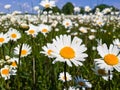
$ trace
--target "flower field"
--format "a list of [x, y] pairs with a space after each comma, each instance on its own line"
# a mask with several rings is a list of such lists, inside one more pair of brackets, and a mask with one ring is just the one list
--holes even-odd
[[[86, 13], [82, 14], [72, 15], [68, 15], [60, 14], [56, 15], [52, 13], [45, 12], [41, 14], [39, 13], [34, 15], [28, 14], [18, 14], [18, 12], [14, 12], [9, 14], [0, 15], [0, 72], [0, 90], [120, 90], [120, 83], [119, 85], [120, 78], [120, 17], [119, 12], [114, 12], [108, 11], [111, 9], [100, 11], [98, 9], [93, 13], [89, 13], [90, 9], [88, 6], [86, 9]], [[42, 6], [46, 8], [52, 7], [53, 3], [52, 3], [51, 7], [48, 5]], [[43, 1], [40, 5], [44, 5]]]

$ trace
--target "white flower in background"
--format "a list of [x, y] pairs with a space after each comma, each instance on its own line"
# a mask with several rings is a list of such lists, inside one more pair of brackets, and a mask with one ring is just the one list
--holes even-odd
[[32, 8], [36, 11], [38, 11], [40, 9], [39, 6], [35, 6]]
[[38, 36], [39, 28], [40, 27], [30, 24], [29, 26], [29, 30], [25, 31], [27, 34], [28, 35], [33, 35], [31, 36], [36, 37], [37, 34]]
[[100, 26], [101, 28], [105, 23], [103, 19], [99, 19], [95, 21], [96, 25]]
[[10, 66], [12, 69], [16, 69], [18, 66], [17, 67], [18, 63], [18, 58], [12, 57], [14, 58], [9, 58], [11, 59], [6, 62], [12, 63], [10, 65]]
[[98, 31], [94, 29], [93, 29], [89, 30], [94, 33]]
[[69, 19], [65, 19], [66, 20], [63, 20], [62, 24], [66, 27], [64, 28], [68, 28], [72, 27], [72, 21]]
[[95, 35], [90, 35], [87, 37], [91, 40], [95, 39]]
[[74, 12], [78, 12], [79, 14], [80, 10], [80, 7], [74, 7]]
[[9, 43], [7, 42], [10, 40], [8, 35], [6, 34], [0, 33], [0, 46], [5, 43]]
[[120, 71], [120, 54], [119, 53], [120, 51], [116, 45], [112, 45], [112, 43], [109, 48], [109, 50], [106, 44], [102, 44], [104, 45], [98, 45], [97, 49], [98, 53], [102, 58], [96, 59], [94, 59], [96, 65], [97, 63], [98, 67], [101, 67], [99, 68], [111, 71], [114, 69], [118, 71], [119, 73]]
[[75, 37], [72, 39], [70, 35], [60, 35], [60, 37], [56, 36], [56, 37], [57, 38], [53, 39], [53, 43], [52, 43], [54, 47], [52, 50], [53, 50], [53, 51], [52, 55], [56, 58], [53, 62], [53, 64], [58, 61], [62, 62], [66, 62], [69, 66], [72, 66], [72, 62], [75, 66], [80, 66], [78, 65], [82, 66], [83, 65], [82, 62], [86, 60], [85, 59], [88, 55], [85, 53], [84, 53], [87, 49], [83, 43], [82, 45], [82, 39], [81, 39], [77, 37]]
[[96, 49], [96, 47], [94, 46], [92, 46], [92, 50], [95, 51]]
[[120, 50], [120, 40], [119, 39], [115, 39], [113, 42], [114, 46], [115, 44]]
[[106, 70], [101, 68], [96, 65], [94, 66], [96, 67], [91, 69], [95, 72], [96, 75], [102, 76], [103, 79], [107, 81], [109, 80], [109, 76], [111, 81], [113, 77], [113, 72], [111, 71]]
[[62, 72], [59, 74], [59, 80], [60, 80], [64, 82], [65, 82], [65, 73], [66, 73], [66, 77], [66, 81], [68, 81], [72, 80], [72, 77], [71, 76], [68, 72], [63, 73], [65, 72]]
[[9, 4], [7, 4], [5, 5], [4, 6], [5, 9], [10, 9], [11, 7], [11, 5]]
[[59, 28], [55, 28], [55, 31], [58, 32], [59, 30]]
[[105, 14], [110, 13], [112, 9], [110, 8], [105, 8], [102, 12]]
[[51, 30], [51, 26], [44, 24], [40, 24], [39, 26], [39, 30], [42, 34], [46, 36], [46, 34], [50, 32]]
[[7, 33], [10, 39], [11, 40], [16, 41], [21, 38], [21, 33], [17, 30], [12, 28], [11, 27]]
[[86, 12], [90, 12], [91, 10], [92, 9], [88, 6], [85, 6], [85, 10]]
[[83, 27], [80, 27], [79, 30], [80, 31], [83, 33], [87, 33], [88, 32], [87, 28]]
[[55, 57], [52, 55], [53, 51], [53, 47], [54, 49], [53, 45], [48, 43], [47, 45], [42, 47], [42, 48], [44, 51], [39, 52], [42, 53], [51, 58]]
[[56, 20], [52, 21], [52, 22], [51, 26], [54, 27], [56, 27], [58, 23], [58, 22], [59, 21]]
[[5, 79], [5, 80], [10, 79], [10, 69], [8, 65], [5, 65], [4, 67], [0, 69], [1, 76]]
[[55, 7], [55, 0], [42, 0], [40, 3], [40, 5], [44, 7], [45, 8], [50, 8]]
[[21, 51], [20, 53], [20, 48], [21, 46], [19, 44], [18, 46], [14, 48], [14, 53], [17, 55], [19, 55], [19, 52], [21, 57], [24, 57], [30, 54], [31, 54], [32, 51], [30, 46], [27, 44], [23, 44], [22, 47]]
[[[73, 86], [71, 86], [73, 87], [69, 86], [68, 90], [76, 90], [80, 90], [80, 89]], [[67, 90], [68, 89], [65, 89], [63, 90]]]
[[19, 11], [16, 10], [12, 12], [12, 16], [13, 15], [21, 14], [23, 12]]
[[92, 84], [87, 80], [82, 78], [83, 77], [75, 77], [75, 81], [77, 85], [76, 87], [82, 88], [82, 90], [85, 90], [87, 88], [92, 88]]

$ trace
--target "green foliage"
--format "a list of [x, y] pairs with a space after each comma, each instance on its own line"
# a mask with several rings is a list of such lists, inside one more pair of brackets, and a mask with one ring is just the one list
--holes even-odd
[[[83, 66], [79, 66], [77, 67], [73, 65], [73, 67], [71, 67], [67, 66], [67, 70], [66, 71], [70, 73], [72, 75], [73, 79], [72, 81], [68, 82], [68, 86], [73, 86], [75, 85], [74, 78], [76, 76], [81, 76], [86, 79], [88, 79], [92, 84], [92, 88], [89, 90], [108, 90], [108, 86], [110, 82], [111, 86], [110, 85], [111, 90], [119, 90], [120, 86], [119, 82], [119, 78], [120, 74], [118, 72], [114, 71], [114, 75], [112, 80], [110, 81], [105, 81], [101, 76], [97, 76], [92, 70], [94, 66], [94, 59], [96, 58], [100, 58], [97, 51], [92, 49], [93, 46], [97, 47], [97, 44], [96, 39], [102, 39], [104, 44], [105, 43], [109, 46], [115, 38], [120, 38], [120, 27], [118, 27], [119, 20], [115, 19], [116, 20], [110, 20], [110, 16], [108, 19], [109, 23], [107, 21], [105, 25], [101, 27], [93, 25], [92, 18], [91, 21], [84, 19], [83, 22], [80, 22], [81, 18], [79, 17], [75, 18], [71, 16], [70, 18], [73, 22], [78, 24], [78, 26], [73, 25], [73, 26], [70, 30], [70, 32], [66, 32], [69, 31], [61, 24], [62, 20], [60, 21], [56, 27], [52, 27], [52, 31], [48, 33], [46, 37], [43, 34], [39, 33], [37, 37], [33, 38], [32, 38], [22, 31], [17, 23], [12, 24], [9, 19], [3, 21], [1, 25], [0, 26], [0, 32], [7, 32], [10, 27], [16, 28], [22, 34], [22, 38], [19, 40], [15, 42], [9, 42], [5, 44], [4, 43], [4, 47], [0, 47], [0, 59], [3, 59], [5, 55], [9, 55], [11, 57], [15, 57], [14, 52], [13, 54], [14, 47], [21, 43], [25, 43], [29, 44], [32, 48], [32, 53], [26, 57], [19, 59], [21, 60], [21, 64], [19, 70], [15, 76], [11, 76], [10, 79], [5, 81], [1, 76], [0, 80], [1, 84], [0, 85], [0, 90], [34, 90], [36, 87], [36, 90], [63, 90], [64, 84], [64, 83], [58, 80], [59, 73], [64, 71], [64, 67], [63, 62], [58, 62], [54, 64], [52, 64], [53, 59], [48, 58], [48, 57], [43, 54], [39, 52], [42, 51], [42, 47], [46, 45], [47, 43], [51, 43], [53, 38], [57, 36], [65, 34], [72, 35], [72, 37], [76, 36], [82, 39], [87, 49], [88, 58], [83, 62]], [[36, 84], [34, 84], [33, 75], [33, 59], [35, 59], [35, 62]], [[88, 29], [88, 33], [82, 33], [79, 31], [79, 27], [85, 27]], [[88, 39], [89, 35], [95, 35], [95, 39], [91, 40]], [[26, 16], [23, 15], [21, 20], [20, 18], [20, 20], [25, 22], [24, 19]], [[97, 31], [95, 32], [91, 32], [90, 29], [94, 29]], [[58, 30], [60, 31], [55, 31], [56, 28], [60, 29]], [[72, 34], [77, 32], [77, 35]], [[7, 26], [6, 23], [10, 23]], [[41, 23], [39, 20], [38, 24]], [[57, 9], [54, 10], [57, 11]], [[41, 19], [44, 20], [44, 18]], [[2, 51], [4, 50], [5, 52]]]
[[73, 14], [74, 12], [74, 7], [72, 3], [70, 2], [66, 3], [62, 8], [62, 11], [63, 13], [68, 15], [69, 14]]
[[61, 13], [61, 10], [56, 6], [57, 7], [53, 7], [53, 13]]
[[100, 5], [95, 6], [93, 10], [94, 12], [96, 9], [97, 8], [101, 9], [99, 10], [101, 11], [105, 9], [106, 8], [112, 8], [112, 11], [118, 11], [120, 9], [118, 9], [113, 6], [108, 5], [104, 4], [100, 4]]

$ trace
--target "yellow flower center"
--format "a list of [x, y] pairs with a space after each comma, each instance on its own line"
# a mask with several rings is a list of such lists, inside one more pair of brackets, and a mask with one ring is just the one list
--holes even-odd
[[34, 34], [35, 31], [33, 30], [29, 30], [30, 35], [31, 34]]
[[66, 25], [69, 26], [69, 23], [67, 21]]
[[54, 51], [51, 50], [48, 50], [47, 54], [48, 52], [48, 55], [52, 55], [50, 54]]
[[98, 25], [101, 25], [102, 23], [103, 22], [98, 22]]
[[16, 38], [18, 36], [15, 34], [11, 34], [12, 39], [13, 38]]
[[[62, 79], [65, 80], [65, 76], [63, 76]], [[68, 79], [66, 75], [66, 80], [68, 80]]]
[[12, 62], [11, 66], [16, 67], [17, 65], [15, 61], [13, 62]]
[[81, 86], [85, 86], [85, 83], [83, 82], [79, 82], [80, 87]]
[[105, 63], [112, 66], [118, 64], [119, 61], [117, 56], [116, 56], [112, 54], [107, 54], [104, 58]]
[[2, 70], [1, 74], [8, 75], [9, 73], [9, 69], [6, 68]]
[[4, 38], [0, 38], [0, 41], [1, 43], [4, 42]]
[[67, 46], [65, 47], [60, 50], [60, 54], [63, 58], [67, 59], [71, 59], [75, 57], [75, 51], [70, 47]]
[[45, 8], [49, 8], [50, 6], [50, 4], [48, 2], [46, 5], [45, 3]]
[[107, 75], [107, 74], [104, 69], [98, 69], [98, 74], [103, 75]]
[[48, 30], [44, 28], [43, 30], [42, 28], [42, 32], [46, 33], [47, 31], [48, 33]]
[[21, 55], [26, 55], [27, 54], [27, 50], [21, 50]]

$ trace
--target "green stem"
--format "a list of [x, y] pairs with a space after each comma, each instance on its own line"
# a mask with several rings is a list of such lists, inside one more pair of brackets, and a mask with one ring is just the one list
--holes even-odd
[[[32, 64], [33, 62], [32, 69], [33, 67], [32, 73], [33, 71], [33, 90], [36, 90], [36, 68], [35, 55], [36, 54], [32, 53], [33, 57]], [[31, 35], [32, 45], [33, 46], [35, 45], [33, 45], [34, 43], [34, 39]], [[35, 50], [34, 47], [32, 47], [32, 52], [36, 51]]]
[[19, 77], [20, 73], [20, 65], [21, 53], [23, 43], [21, 43], [20, 46], [19, 54], [18, 63], [18, 69], [17, 74], [17, 78], [18, 88], [17, 86], [18, 90], [20, 90], [20, 84], [19, 86], [20, 82], [18, 81], [20, 81]]
[[64, 86], [66, 90], [68, 90], [67, 86], [67, 82], [66, 73], [66, 65], [67, 65], [65, 60], [64, 67], [64, 73], [65, 81]]
[[109, 90], [111, 90], [111, 89], [110, 85], [111, 87], [110, 79], [110, 70], [108, 71], [109, 77], [108, 78], [109, 86]]
[[10, 43], [9, 54], [10, 56], [12, 45], [13, 45], [13, 41], [10, 41]]
[[3, 56], [4, 60], [6, 60], [5, 56], [4, 47], [2, 44], [2, 48]]

